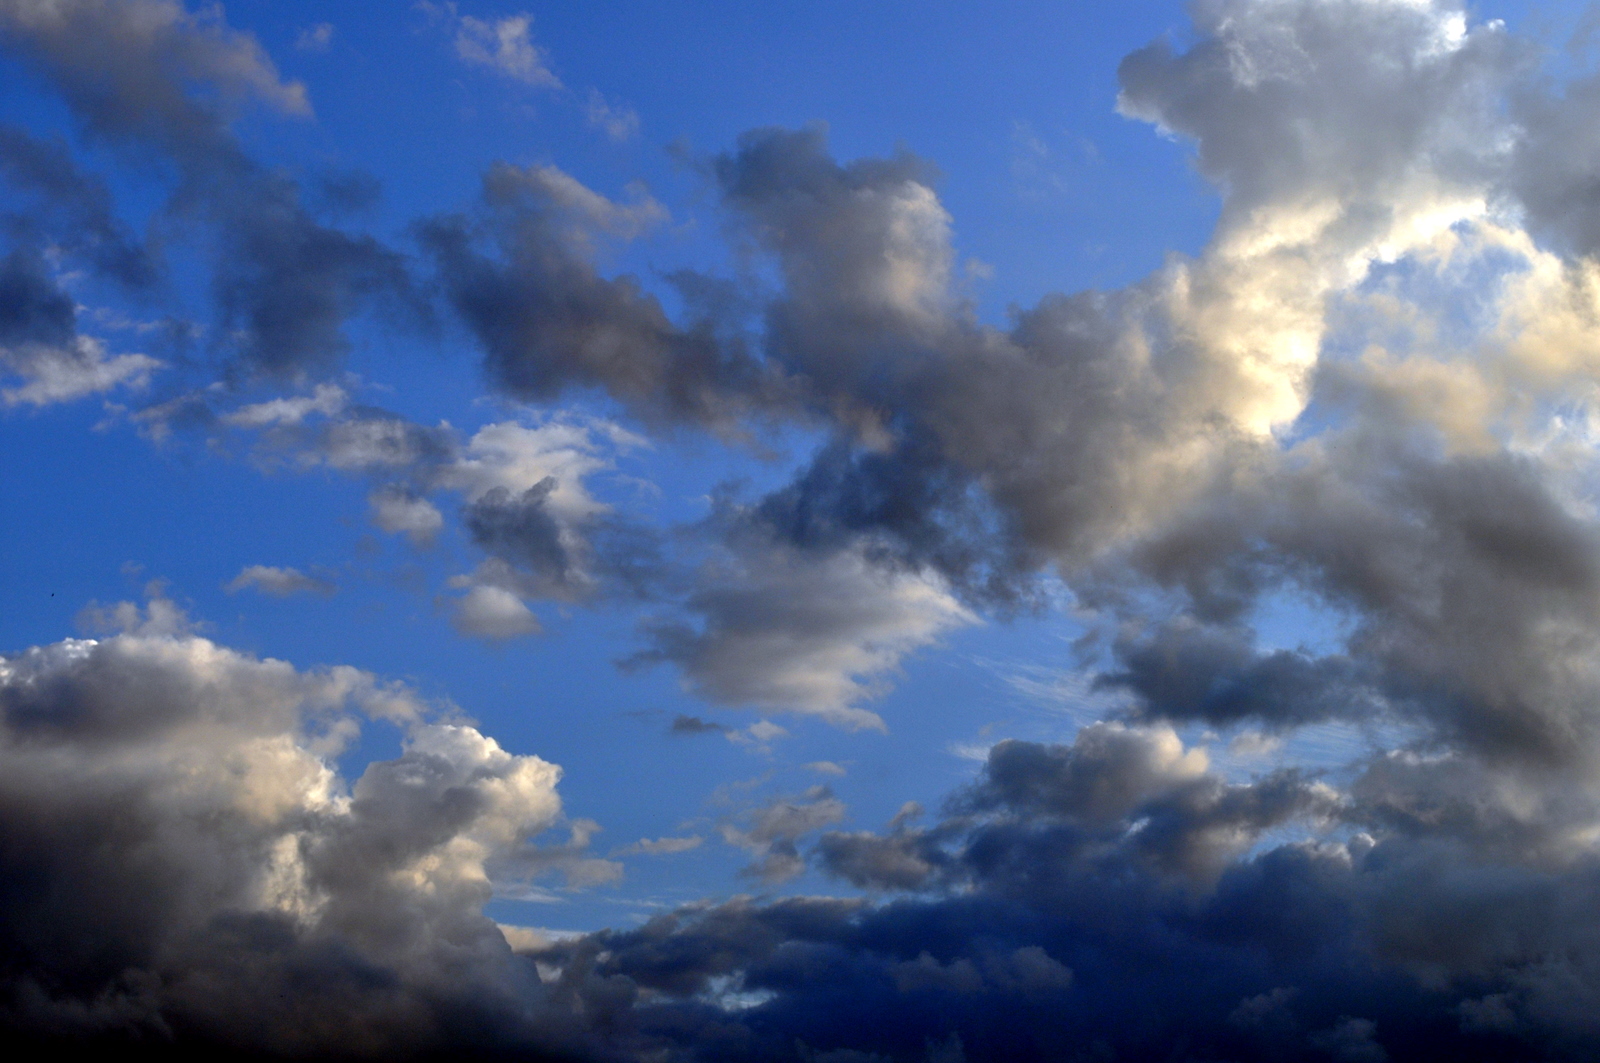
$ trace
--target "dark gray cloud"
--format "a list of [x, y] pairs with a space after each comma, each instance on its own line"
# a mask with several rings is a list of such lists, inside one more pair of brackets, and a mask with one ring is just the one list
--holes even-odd
[[686, 714], [678, 714], [674, 718], [668, 730], [670, 735], [693, 736], [707, 734], [725, 735], [730, 729], [724, 725]]
[[1380, 828], [1339, 841], [1262, 841], [1294, 820], [1367, 819], [1394, 799], [1367, 783], [1350, 799], [1292, 773], [1224, 784], [1168, 731], [1100, 726], [1067, 748], [1014, 742], [997, 745], [979, 779], [931, 829], [896, 823], [888, 835], [829, 834], [816, 849], [823, 866], [862, 884], [921, 895], [878, 905], [819, 898], [697, 906], [659, 917], [638, 930], [608, 932], [554, 946], [544, 960], [562, 965], [558, 984], [579, 999], [611, 990], [620, 978], [639, 989], [627, 1026], [648, 1043], [696, 1059], [925, 1058], [929, 1045], [959, 1041], [966, 1060], [1057, 1058], [1410, 1059], [1583, 1058], [1594, 1050], [1594, 1027], [1579, 1018], [1596, 994], [1592, 905], [1600, 877], [1587, 847], [1536, 865], [1426, 830]]
[[303, 86], [284, 82], [254, 38], [227, 28], [218, 18], [196, 16], [165, 0], [85, 0], [47, 5], [15, 0], [0, 7], [0, 30], [7, 46], [63, 96], [88, 137], [137, 154], [151, 153], [175, 167], [179, 179], [168, 210], [209, 222], [215, 234], [215, 295], [224, 333], [238, 338], [231, 352], [248, 371], [286, 379], [332, 369], [349, 345], [342, 330], [345, 321], [372, 298], [386, 295], [415, 306], [402, 257], [373, 239], [321, 225], [303, 206], [297, 184], [249, 159], [229, 130], [229, 120], [243, 105], [255, 101], [294, 117], [311, 115]]
[[87, 267], [87, 272], [138, 294], [151, 286], [158, 270], [148, 250], [116, 218], [110, 193], [102, 181], [79, 170], [63, 142], [40, 140], [15, 127], [0, 124], [0, 175], [16, 198], [0, 199], [0, 234], [9, 247], [0, 261], [0, 368], [16, 385], [0, 390], [4, 404], [46, 405], [122, 386], [141, 387], [162, 363], [142, 353], [108, 356], [102, 341], [79, 332], [77, 299], [65, 289], [51, 261], [64, 262], [68, 268]]
[[648, 197], [625, 205], [603, 198], [554, 167], [519, 168], [500, 163], [486, 174], [477, 216], [442, 216], [420, 224], [419, 239], [436, 264], [445, 293], [484, 349], [488, 377], [496, 387], [523, 401], [550, 401], [570, 388], [601, 388], [649, 423], [682, 421], [732, 430], [747, 413], [759, 411], [779, 387], [770, 370], [709, 318], [680, 328], [632, 277], [604, 278], [591, 260], [596, 239], [633, 237], [664, 216], [661, 207]]
[[571, 582], [572, 561], [562, 541], [560, 525], [545, 506], [556, 484], [555, 477], [547, 477], [515, 497], [503, 485], [492, 488], [464, 507], [463, 521], [478, 546], [530, 572], [537, 581], [548, 585], [558, 594]]
[[0, 261], [0, 344], [8, 348], [29, 345], [60, 347], [69, 346], [76, 338], [76, 310], [72, 299], [55, 285], [46, 272], [43, 261], [38, 255], [16, 250]]
[[47, 233], [60, 249], [84, 256], [99, 273], [136, 290], [151, 285], [158, 275], [158, 265], [150, 251], [117, 217], [111, 193], [102, 180], [81, 171], [66, 144], [59, 140], [42, 140], [17, 127], [0, 124], [0, 170], [13, 188], [32, 198], [45, 209], [4, 214], [6, 226], [17, 236], [36, 236]]

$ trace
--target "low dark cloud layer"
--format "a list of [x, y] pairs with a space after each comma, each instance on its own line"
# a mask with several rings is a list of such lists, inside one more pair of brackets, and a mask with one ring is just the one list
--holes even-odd
[[[1419, 1059], [1584, 1059], [1596, 1049], [1589, 1014], [1596, 994], [1593, 907], [1600, 877], [1588, 847], [1534, 857], [1527, 848], [1485, 846], [1486, 807], [1474, 815], [1447, 795], [1482, 794], [1484, 768], [1381, 758], [1350, 795], [1291, 772], [1225, 784], [1170, 731], [1096, 725], [1067, 748], [1008, 741], [993, 749], [981, 778], [952, 802], [951, 816], [926, 829], [899, 823], [888, 834], [825, 834], [815, 852], [825, 868], [864, 887], [913, 895], [883, 903], [802, 898], [766, 904], [745, 900], [681, 910], [633, 931], [613, 931], [558, 945], [544, 956], [564, 963], [560, 983], [572, 993], [615, 993], [619, 982], [637, 996], [628, 1023], [643, 1044], [695, 1059]], [[1262, 843], [1275, 831], [1330, 822], [1371, 825], [1335, 840]], [[1400, 828], [1407, 789], [1432, 817]]]

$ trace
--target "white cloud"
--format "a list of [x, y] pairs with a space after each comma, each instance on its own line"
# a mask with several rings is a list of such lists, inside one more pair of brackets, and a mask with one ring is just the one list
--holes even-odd
[[521, 13], [490, 21], [459, 15], [456, 3], [433, 4], [425, 1], [416, 5], [445, 24], [452, 33], [456, 56], [467, 62], [494, 70], [504, 76], [536, 88], [561, 89], [563, 84], [548, 67], [548, 53], [531, 38], [532, 15]]
[[443, 515], [429, 500], [415, 495], [403, 486], [393, 485], [372, 491], [368, 497], [374, 523], [382, 530], [392, 534], [405, 533], [415, 545], [420, 547], [431, 544], [443, 526]]
[[348, 398], [346, 392], [336, 384], [324, 383], [316, 386], [310, 395], [283, 397], [241, 407], [222, 417], [223, 423], [244, 428], [259, 428], [274, 425], [298, 425], [313, 413], [329, 417], [335, 416], [345, 408]]
[[132, 353], [108, 357], [102, 344], [91, 336], [77, 336], [71, 349], [34, 345], [0, 349], [0, 368], [22, 379], [20, 384], [0, 389], [0, 399], [8, 406], [26, 405], [43, 406], [70, 401], [123, 386], [137, 391], [145, 388], [154, 372], [165, 367], [165, 363], [143, 354]]
[[824, 775], [842, 777], [848, 774], [846, 768], [832, 761], [816, 761], [802, 765], [806, 769]]

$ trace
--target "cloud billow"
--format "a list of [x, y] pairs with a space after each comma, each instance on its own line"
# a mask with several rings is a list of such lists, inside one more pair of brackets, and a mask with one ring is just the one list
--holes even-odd
[[[106, 640], [67, 640], [0, 660], [0, 758], [6, 765], [0, 796], [0, 876], [6, 883], [0, 953], [4, 979], [0, 1024], [17, 1037], [225, 1047], [270, 1054], [365, 1057], [451, 1045], [530, 1041], [527, 1011], [539, 997], [539, 977], [481, 912], [494, 887], [556, 870], [594, 877], [580, 848], [537, 850], [527, 840], [560, 819], [559, 768], [535, 757], [511, 755], [471, 726], [438, 718], [410, 692], [347, 666], [301, 673], [282, 661], [253, 658], [158, 622], [152, 617]], [[365, 718], [401, 726], [404, 753], [347, 782], [331, 765]]]

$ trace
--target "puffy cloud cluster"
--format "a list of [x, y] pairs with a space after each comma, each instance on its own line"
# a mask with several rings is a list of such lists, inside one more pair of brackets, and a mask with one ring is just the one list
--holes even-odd
[[[181, 616], [158, 600], [147, 617], [122, 609], [134, 628], [101, 641], [71, 639], [0, 659], [0, 894], [0, 1021], [10, 1038], [129, 1039], [149, 1045], [215, 1045], [285, 1055], [387, 1056], [447, 1045], [529, 1042], [540, 979], [481, 910], [493, 893], [557, 868], [593, 881], [596, 862], [576, 844], [538, 850], [529, 839], [561, 819], [557, 767], [536, 757], [510, 754], [470, 725], [438, 717], [406, 690], [347, 666], [300, 672], [283, 661], [252, 658], [182, 630]], [[373, 763], [354, 781], [341, 778], [334, 760], [366, 718], [402, 727], [405, 747], [398, 759]]]

